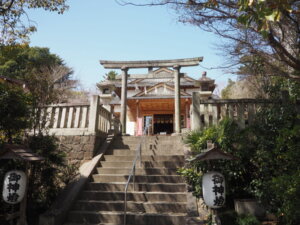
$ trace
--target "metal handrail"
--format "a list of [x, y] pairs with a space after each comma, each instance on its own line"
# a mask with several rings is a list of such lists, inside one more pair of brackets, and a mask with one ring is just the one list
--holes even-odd
[[[135, 191], [135, 174], [136, 164], [139, 159], [140, 165], [139, 167], [143, 166], [141, 164], [142, 160], [141, 151], [142, 144], [144, 140], [147, 133], [147, 131], [149, 128], [149, 126], [148, 126], [144, 129], [142, 138], [141, 138], [136, 150], [135, 158], [132, 165], [132, 169], [129, 175], [127, 182], [125, 186], [124, 195], [124, 225], [126, 225], [127, 207], [127, 192], [129, 184], [132, 177], [133, 183], [133, 191]], [[148, 134], [149, 136], [149, 133]]]

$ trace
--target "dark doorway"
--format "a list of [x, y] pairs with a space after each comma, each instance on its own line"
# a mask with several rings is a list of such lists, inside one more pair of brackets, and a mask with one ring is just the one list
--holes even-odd
[[154, 115], [154, 131], [153, 129], [154, 134], [161, 134], [159, 133], [169, 134], [173, 133], [173, 114], [157, 114], [159, 115]]

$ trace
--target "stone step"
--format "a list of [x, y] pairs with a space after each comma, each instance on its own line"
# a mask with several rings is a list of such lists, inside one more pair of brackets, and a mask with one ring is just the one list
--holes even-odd
[[[141, 155], [142, 159], [142, 161], [184, 161], [184, 156], [182, 155], [172, 155], [167, 156], [159, 155]], [[132, 161], [134, 160], [136, 156], [134, 155], [126, 155], [122, 156], [110, 155], [105, 155], [102, 160], [103, 161], [112, 161], [116, 162], [125, 161]]]
[[[154, 213], [156, 214], [147, 213], [143, 214], [139, 214], [128, 212], [127, 217], [128, 224], [137, 225], [152, 225], [156, 224], [161, 225], [185, 225], [185, 219], [186, 213], [169, 214], [171, 213], [165, 214], [160, 213], [160, 214]], [[123, 212], [106, 212], [101, 211], [97, 212], [85, 211], [71, 211], [68, 215], [68, 222], [72, 223], [72, 222], [88, 224], [86, 223], [111, 223], [122, 224], [123, 222], [124, 216]]]
[[[170, 202], [137, 202], [127, 201], [127, 212], [151, 213], [186, 213], [186, 203]], [[77, 201], [73, 209], [73, 210], [94, 211], [115, 211], [115, 212], [119, 211], [123, 212], [124, 210], [124, 201], [103, 201], [83, 200], [79, 200], [81, 201]]]
[[[111, 149], [107, 151], [106, 155], [111, 155], [122, 156], [126, 155], [127, 156], [135, 156], [136, 154], [136, 150], [124, 149]], [[142, 150], [142, 155], [157, 155], [158, 151], [150, 150]], [[171, 156], [175, 154], [171, 152], [166, 152], [165, 150], [161, 150], [159, 153], [159, 155], [164, 156]], [[183, 151], [179, 152], [177, 152], [178, 156], [184, 156]]]
[[[69, 223], [64, 223], [64, 225], [125, 225], [123, 224], [109, 223], [83, 223], [85, 224], [79, 223], [71, 222], [73, 223], [71, 223], [67, 222]], [[129, 225], [128, 222], [127, 225]]]
[[[135, 186], [135, 191], [146, 192], [144, 191], [151, 192], [185, 192], [186, 190], [186, 184], [184, 183], [176, 183], [174, 184], [170, 183], [162, 184], [156, 183], [152, 184], [146, 183], [136, 183]], [[86, 188], [87, 190], [96, 191], [124, 191], [126, 183], [125, 182], [119, 183], [121, 182], [109, 183], [97, 183], [91, 182], [87, 184]], [[128, 191], [133, 191], [133, 186], [132, 184], [128, 186]]]
[[[109, 223], [87, 223], [81, 224], [83, 223], [77, 223], [74, 222], [70, 223], [64, 223], [64, 225], [125, 225], [123, 224]], [[127, 225], [129, 225], [128, 222]]]
[[[179, 141], [179, 143], [182, 139], [182, 137], [176, 136], [159, 135], [154, 135], [156, 136], [147, 136], [146, 139], [148, 141], [168, 141], [166, 140]], [[140, 140], [142, 136], [124, 136], [122, 137], [116, 137], [116, 140], [129, 141], [136, 140]]]
[[[176, 175], [136, 175], [135, 178], [135, 182], [140, 183], [138, 182], [145, 183], [182, 183], [184, 182], [184, 178], [182, 176]], [[93, 177], [94, 182], [127, 182], [129, 176], [127, 175], [104, 174], [95, 174], [91, 177]]]
[[[149, 148], [146, 149], [142, 149], [142, 155], [184, 155], [183, 150], [183, 148], [176, 147], [170, 147], [161, 146], [157, 147]], [[118, 148], [110, 148], [107, 152], [106, 154], [108, 155], [112, 155], [114, 151], [128, 151], [129, 154], [135, 155], [135, 153], [129, 153], [132, 152], [136, 152], [136, 148], [133, 148], [129, 149], [129, 147], [125, 148], [121, 147], [116, 147]], [[122, 154], [121, 152], [120, 154]]]
[[[176, 169], [184, 166], [184, 162], [180, 161], [158, 161], [156, 162], [146, 161], [141, 163], [143, 169], [144, 168], [165, 168]], [[100, 161], [100, 166], [101, 166], [105, 168], [109, 167], [110, 168], [114, 167], [115, 168], [131, 168], [133, 163], [132, 161], [118, 162], [114, 162]], [[139, 163], [136, 165], [139, 166]]]
[[182, 147], [184, 145], [180, 142], [174, 141], [173, 140], [165, 141], [141, 141], [143, 142], [137, 141], [131, 141], [127, 142], [115, 140], [114, 141], [112, 144], [112, 146], [125, 146], [138, 147], [139, 144], [142, 143], [142, 147], [146, 147], [151, 145], [160, 146], [178, 146]]
[[[137, 192], [128, 192], [127, 195], [127, 199], [128, 201], [149, 202], [186, 202], [187, 200], [186, 193], [178, 192], [169, 193], [167, 192], [139, 192], [135, 191]], [[107, 201], [120, 201], [124, 200], [124, 191], [117, 192], [107, 191], [109, 192], [103, 191], [83, 191], [78, 199], [82, 200]]]
[[[140, 169], [141, 168], [136, 168], [136, 175], [178, 175], [177, 173], [177, 169], [166, 169], [152, 168], [144, 169], [146, 168]], [[106, 168], [98, 167], [97, 170], [98, 174], [120, 174], [127, 175], [131, 172], [132, 168]]]

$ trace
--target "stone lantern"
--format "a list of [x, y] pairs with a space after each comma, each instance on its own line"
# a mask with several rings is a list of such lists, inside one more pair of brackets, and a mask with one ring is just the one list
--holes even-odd
[[109, 104], [115, 95], [114, 93], [115, 87], [113, 84], [109, 83], [105, 84], [104, 81], [100, 87], [99, 86], [100, 94], [100, 100], [102, 104], [107, 105]]

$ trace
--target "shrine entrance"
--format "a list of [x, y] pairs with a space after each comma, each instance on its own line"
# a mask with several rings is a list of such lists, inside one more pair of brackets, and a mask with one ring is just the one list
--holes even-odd
[[153, 133], [156, 134], [172, 134], [173, 132], [173, 114], [156, 114], [155, 116], [154, 114], [153, 129]]
[[[128, 83], [128, 76], [131, 79], [169, 79], [173, 81], [173, 87], [172, 96], [167, 96], [167, 98], [172, 98], [174, 102], [174, 108], [173, 106], [174, 116], [174, 132], [178, 134], [181, 133], [181, 87], [180, 83], [181, 77], [184, 77], [184, 74], [179, 71], [183, 67], [198, 66], [203, 59], [203, 57], [197, 57], [193, 58], [180, 59], [168, 60], [157, 60], [135, 61], [120, 61], [100, 60], [100, 64], [106, 69], [122, 69], [121, 77], [122, 81], [121, 84], [120, 97], [121, 101], [120, 114], [121, 130], [123, 135], [126, 135], [127, 107], [127, 98], [128, 86], [133, 85]], [[158, 77], [152, 70], [156, 68], [171, 68], [173, 69], [171, 73], [166, 73], [162, 74]], [[148, 74], [133, 74], [129, 75], [128, 72], [129, 69], [139, 69], [141, 68], [148, 68]], [[134, 98], [136, 100], [144, 98], [141, 92], [138, 96], [130, 97], [133, 101]], [[141, 135], [139, 124], [136, 130], [137, 135]], [[157, 124], [155, 129], [162, 130], [162, 126]], [[157, 86], [158, 87], [154, 87], [154, 92], [158, 93], [158, 88], [162, 88]], [[171, 124], [168, 124], [167, 130], [170, 131]], [[156, 96], [155, 100], [156, 99], [160, 99], [164, 96]], [[166, 91], [165, 94], [168, 94], [167, 87], [164, 87]], [[145, 88], [145, 92], [152, 91]], [[138, 117], [139, 113], [138, 111], [136, 116]], [[147, 96], [149, 100], [150, 96]], [[173, 124], [173, 118], [172, 121]], [[172, 130], [173, 133], [173, 127]]]

